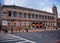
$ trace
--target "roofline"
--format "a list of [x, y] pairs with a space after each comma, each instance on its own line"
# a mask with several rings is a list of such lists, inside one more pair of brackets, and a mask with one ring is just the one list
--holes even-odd
[[4, 5], [1, 7], [8, 7], [12, 8], [10, 7], [17, 8], [18, 8], [22, 10], [26, 10], [38, 12], [44, 13], [53, 14], [53, 13], [48, 12], [40, 10], [28, 8], [27, 7], [23, 7], [14, 5]]

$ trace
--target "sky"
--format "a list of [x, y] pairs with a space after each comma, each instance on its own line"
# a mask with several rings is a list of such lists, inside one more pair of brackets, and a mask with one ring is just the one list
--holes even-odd
[[17, 6], [25, 7], [34, 9], [41, 10], [49, 12], [53, 13], [52, 12], [52, 8], [54, 4], [56, 5], [58, 13], [58, 17], [60, 18], [60, 0], [3, 0], [3, 2], [0, 0], [0, 2], [5, 4], [8, 5], [14, 5], [15, 4]]
[[1, 2], [3, 5], [4, 1], [2, 0], [0, 0], [0, 4]]

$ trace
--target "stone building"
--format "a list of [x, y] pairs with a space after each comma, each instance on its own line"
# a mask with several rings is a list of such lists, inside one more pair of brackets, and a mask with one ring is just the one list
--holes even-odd
[[30, 29], [45, 29], [49, 28], [50, 29], [54, 29], [55, 27], [56, 25], [57, 27], [57, 20], [58, 16], [57, 12], [57, 8], [54, 4], [52, 8], [52, 13], [48, 12], [35, 9], [27, 8], [13, 5], [1, 5], [0, 3], [0, 24], [1, 28], [5, 29], [6, 28], [11, 29], [15, 30], [14, 29], [18, 30], [27, 28]]
[[58, 22], [57, 25], [59, 29], [60, 27], [60, 18], [58, 18]]

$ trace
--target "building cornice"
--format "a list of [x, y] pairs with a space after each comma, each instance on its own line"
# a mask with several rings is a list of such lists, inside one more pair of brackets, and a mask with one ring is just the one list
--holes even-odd
[[40, 10], [28, 8], [19, 6], [11, 5], [4, 5], [2, 6], [8, 8], [6, 7], [11, 8], [15, 8], [16, 9], [27, 10], [37, 12], [43, 13], [52, 14], [54, 13], [52, 13]]

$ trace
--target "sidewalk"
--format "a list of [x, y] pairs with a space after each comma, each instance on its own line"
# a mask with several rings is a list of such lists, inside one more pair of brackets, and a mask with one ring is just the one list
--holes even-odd
[[[28, 32], [36, 32], [47, 31], [55, 31], [57, 29], [28, 29]], [[26, 30], [20, 30], [21, 33], [22, 32], [26, 32]], [[14, 33], [18, 33], [19, 31], [18, 29], [18, 31], [14, 31]], [[59, 28], [58, 30], [60, 30]]]
[[[35, 32], [46, 31], [55, 31], [56, 29], [28, 29], [28, 32]], [[19, 30], [15, 31], [14, 29], [13, 33], [18, 33], [19, 31]], [[26, 30], [20, 30], [21, 33], [22, 32], [26, 32]], [[3, 32], [2, 30], [0, 33], [3, 34], [5, 33]], [[11, 33], [11, 31], [8, 31], [8, 33]], [[59, 30], [60, 30], [60, 28], [57, 29]]]

